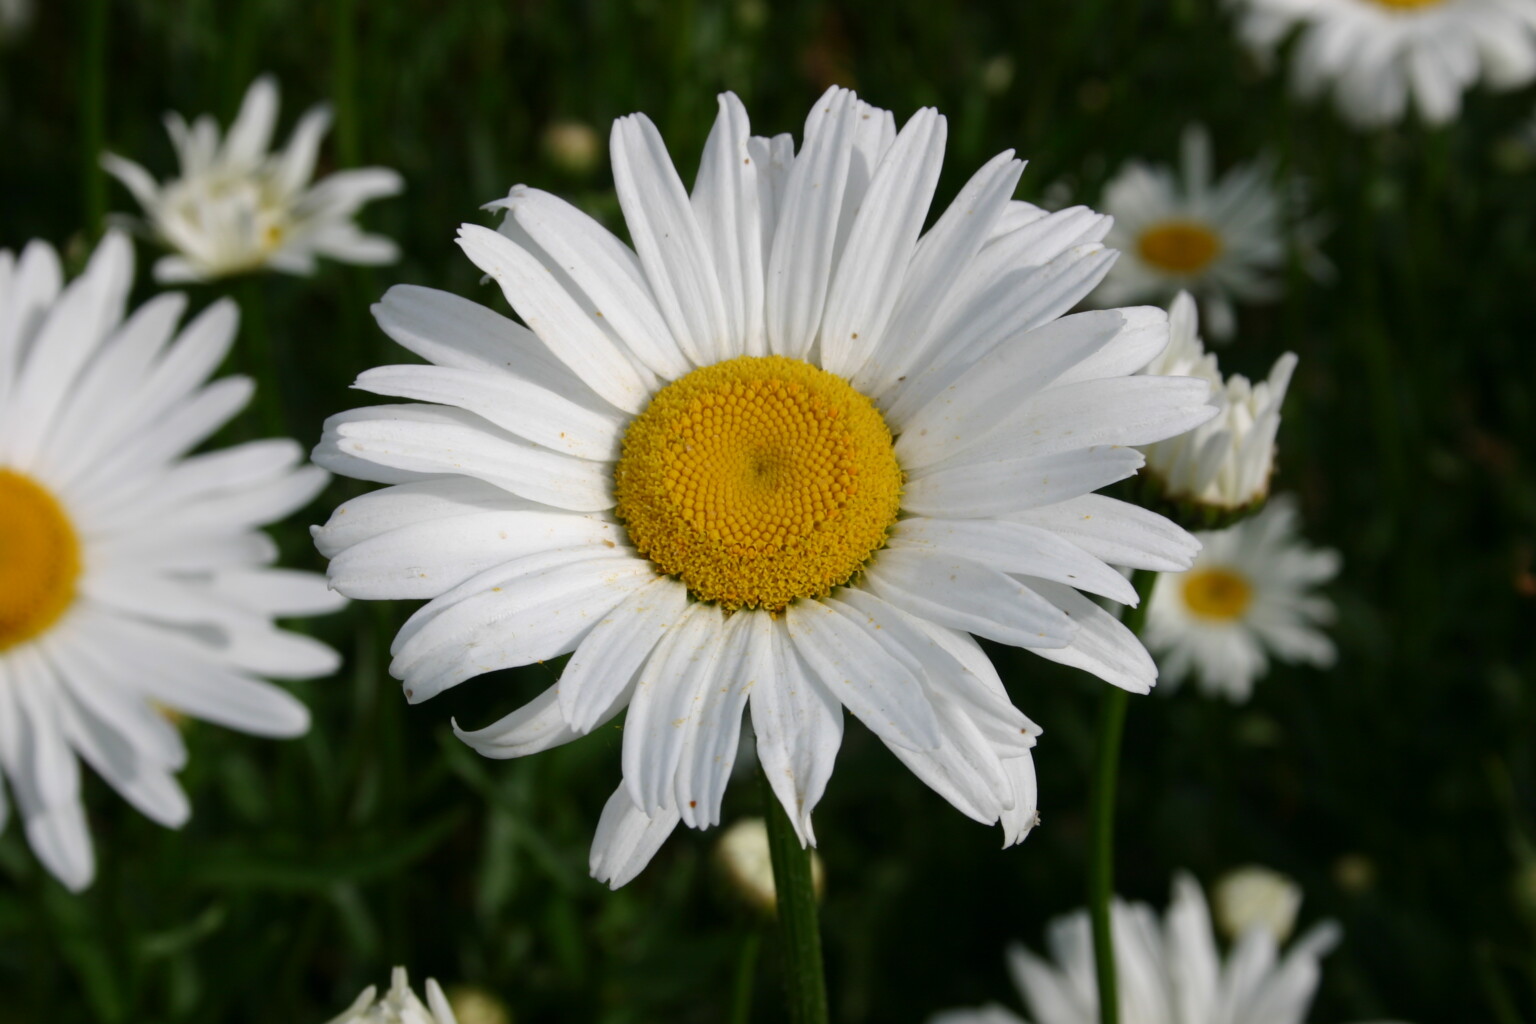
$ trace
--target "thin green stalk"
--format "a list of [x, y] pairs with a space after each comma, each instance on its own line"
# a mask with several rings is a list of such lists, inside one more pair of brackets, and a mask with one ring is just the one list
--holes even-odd
[[[1099, 714], [1096, 755], [1091, 794], [1091, 827], [1088, 890], [1101, 1024], [1119, 1024], [1119, 1007], [1116, 966], [1110, 913], [1114, 890], [1113, 867], [1115, 795], [1121, 744], [1129, 694], [1119, 687], [1109, 686], [1104, 689]], [[1140, 599], [1136, 607], [1127, 609], [1124, 622], [1139, 637], [1144, 626], [1151, 592], [1157, 573], [1138, 569], [1131, 580]]]
[[760, 772], [761, 784], [777, 898], [777, 914], [789, 1017], [792, 1024], [827, 1024], [828, 1014], [817, 907], [811, 869], [811, 851], [802, 847], [794, 829], [765, 775]]
[[761, 931], [754, 927], [743, 940], [738, 960], [731, 1007], [730, 1024], [749, 1024], [750, 1020], [755, 977], [761, 942]]
[[242, 326], [236, 349], [236, 363], [256, 381], [256, 406], [260, 412], [262, 426], [267, 436], [288, 436], [281, 368], [278, 364], [278, 354], [268, 330], [264, 300], [263, 280], [259, 271], [239, 280], [237, 287], [237, 298], [240, 308]]
[[83, 57], [81, 61], [81, 147], [82, 191], [86, 231], [92, 240], [102, 232], [106, 203], [105, 179], [100, 163], [105, 137], [105, 112], [106, 46], [108, 19], [108, 0], [90, 0], [83, 25], [84, 35]]

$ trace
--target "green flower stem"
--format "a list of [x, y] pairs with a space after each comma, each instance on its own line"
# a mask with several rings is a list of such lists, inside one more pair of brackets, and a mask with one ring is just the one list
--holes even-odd
[[730, 1024], [749, 1024], [751, 1013], [754, 984], [761, 941], [761, 931], [754, 926], [743, 939], [737, 966], [737, 971], [733, 991]]
[[817, 907], [811, 868], [811, 850], [802, 847], [794, 829], [765, 775], [760, 772], [772, 866], [777, 897], [777, 911], [789, 1020], [794, 1024], [827, 1024], [828, 1014]]
[[[1100, 1024], [1119, 1024], [1119, 1011], [1116, 964], [1111, 925], [1111, 902], [1114, 894], [1113, 861], [1115, 800], [1121, 742], [1128, 701], [1128, 692], [1116, 686], [1106, 686], [1103, 692], [1098, 723], [1097, 752], [1091, 792], [1091, 824], [1089, 878], [1089, 900], [1098, 992]], [[1158, 574], [1145, 570], [1136, 570], [1131, 580], [1140, 599], [1136, 607], [1127, 609], [1123, 622], [1139, 637], [1143, 631], [1152, 588]]]

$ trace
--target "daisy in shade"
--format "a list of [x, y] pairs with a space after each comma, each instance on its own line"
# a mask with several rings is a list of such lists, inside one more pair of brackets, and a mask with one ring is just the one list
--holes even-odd
[[[1302, 1024], [1320, 981], [1321, 960], [1339, 941], [1339, 928], [1330, 921], [1315, 926], [1283, 952], [1271, 929], [1258, 921], [1236, 939], [1225, 959], [1218, 948], [1209, 907], [1197, 882], [1182, 873], [1174, 878], [1171, 905], [1161, 922], [1150, 905], [1114, 900], [1111, 909], [1121, 1020], [1141, 1024]], [[1016, 945], [1008, 950], [1008, 965], [1034, 1024], [1098, 1024], [1099, 1014], [1089, 915], [1086, 908], [1052, 921], [1046, 933], [1053, 963]], [[1024, 1019], [996, 1005], [982, 1009], [949, 1011], [931, 1018], [929, 1024], [1024, 1024]]]
[[427, 598], [394, 641], [392, 670], [414, 703], [481, 673], [572, 654], [558, 683], [503, 720], [459, 735], [489, 757], [517, 757], [577, 738], [625, 711], [621, 785], [601, 815], [591, 861], [595, 876], [617, 886], [636, 874], [678, 822], [701, 828], [717, 822], [745, 711], [750, 710], [759, 762], [805, 843], [850, 710], [914, 772], [962, 811], [1019, 841], [1035, 823], [1034, 725], [1014, 707], [974, 635], [1027, 648], [1142, 693], [1157, 671], [1136, 638], [1082, 592], [1133, 601], [1135, 593], [1110, 563], [1173, 570], [1191, 562], [1196, 542], [1161, 516], [1091, 493], [1143, 464], [1133, 445], [1173, 436], [1213, 416], [1206, 381], [1135, 374], [1167, 343], [1166, 315], [1150, 307], [1064, 316], [1108, 270], [1107, 219], [1081, 207], [1052, 214], [1010, 199], [1022, 166], [1005, 152], [980, 169], [925, 235], [922, 231], [943, 158], [946, 119], [922, 109], [898, 132], [892, 115], [834, 87], [812, 108], [798, 154], [790, 136], [752, 137], [742, 103], [726, 93], [691, 194], [680, 179], [653, 124], [638, 113], [615, 122], [609, 152], [634, 251], [565, 201], [522, 185], [493, 205], [507, 212], [500, 230], [463, 226], [461, 248], [499, 286], [526, 327], [456, 295], [396, 286], [374, 311], [387, 334], [433, 364], [374, 368], [356, 386], [416, 402], [359, 409], [331, 418], [314, 459], [342, 473], [390, 485], [343, 506], [315, 535], [337, 590], [361, 598]]
[[1360, 127], [1378, 126], [1402, 120], [1411, 102], [1424, 120], [1433, 126], [1447, 123], [1459, 116], [1462, 94], [1481, 80], [1495, 90], [1517, 89], [1536, 78], [1536, 3], [1531, 0], [1232, 0], [1239, 11], [1239, 35], [1266, 64], [1294, 29], [1300, 33], [1293, 57], [1292, 78], [1295, 93], [1311, 99], [1331, 90], [1342, 115]]
[[388, 264], [398, 259], [398, 249], [390, 239], [362, 232], [353, 220], [364, 203], [401, 192], [404, 183], [395, 171], [378, 167], [339, 171], [317, 182], [313, 181], [320, 144], [330, 124], [331, 112], [324, 105], [311, 108], [300, 120], [285, 150], [269, 152], [278, 114], [278, 89], [271, 76], [263, 76], [250, 85], [235, 121], [222, 139], [216, 122], [206, 114], [189, 125], [178, 113], [167, 113], [166, 124], [180, 163], [180, 176], [161, 185], [142, 166], [110, 153], [103, 156], [101, 165], [124, 184], [142, 206], [149, 233], [175, 253], [159, 260], [153, 270], [161, 283], [209, 280], [268, 268], [301, 276], [314, 273], [317, 256], [358, 264]]
[[1196, 377], [1209, 381], [1220, 413], [1193, 431], [1146, 447], [1146, 478], [1161, 498], [1210, 514], [1229, 515], [1255, 507], [1266, 499], [1274, 472], [1276, 441], [1284, 399], [1298, 359], [1289, 352], [1276, 361], [1267, 379], [1254, 384], [1241, 374], [1223, 378], [1215, 354], [1206, 353], [1199, 336], [1197, 308], [1189, 294], [1181, 291], [1170, 308], [1170, 345], [1143, 371], [1155, 375]]
[[[330, 612], [342, 603], [318, 575], [273, 569], [274, 543], [257, 528], [307, 505], [328, 479], [291, 440], [269, 440], [188, 456], [250, 401], [253, 384], [240, 376], [204, 384], [229, 350], [238, 323], [234, 304], [218, 301], [177, 332], [185, 301], [181, 295], [160, 295], [124, 317], [134, 261], [126, 238], [109, 233], [80, 277], [64, 286], [55, 250], [35, 241], [19, 257], [0, 251], [0, 765], [35, 853], [52, 874], [77, 891], [94, 877], [93, 854], [81, 801], [78, 756], [147, 817], [174, 828], [188, 819], [188, 801], [173, 776], [187, 756], [180, 735], [160, 709], [168, 709], [262, 736], [296, 736], [308, 727], [307, 709], [286, 691], [258, 678], [303, 679], [333, 673], [338, 656], [316, 640], [275, 628], [273, 618]], [[0, 788], [0, 828], [8, 804]]]
[[1193, 674], [1204, 693], [1242, 703], [1249, 698], [1254, 682], [1267, 672], [1269, 654], [1287, 662], [1302, 662], [1325, 668], [1334, 664], [1335, 647], [1321, 628], [1333, 622], [1334, 605], [1314, 590], [1335, 577], [1341, 564], [1337, 552], [1310, 548], [1297, 537], [1298, 513], [1288, 495], [1272, 499], [1260, 512], [1225, 530], [1196, 534], [1204, 547], [1187, 573], [1162, 575], [1157, 579], [1149, 607], [1145, 637], [1160, 666], [1165, 684], [1171, 687]]
[[1278, 294], [1277, 274], [1285, 260], [1283, 204], [1272, 182], [1272, 164], [1266, 159], [1239, 166], [1214, 181], [1209, 136], [1201, 126], [1189, 126], [1182, 135], [1181, 164], [1177, 169], [1132, 160], [1109, 182], [1104, 191], [1104, 210], [1114, 221], [1105, 243], [1121, 251], [1121, 257], [1092, 298], [1096, 304], [1109, 306], [1138, 301], [1165, 303], [1180, 290], [1192, 291], [1203, 303], [1208, 329], [1215, 339], [1227, 339], [1236, 327], [1232, 301], [1270, 301]]
[[449, 1001], [434, 979], [428, 979], [425, 989], [427, 1000], [422, 1001], [410, 987], [405, 967], [394, 967], [390, 987], [381, 998], [375, 986], [370, 986], [361, 993], [354, 1004], [328, 1024], [459, 1024]]

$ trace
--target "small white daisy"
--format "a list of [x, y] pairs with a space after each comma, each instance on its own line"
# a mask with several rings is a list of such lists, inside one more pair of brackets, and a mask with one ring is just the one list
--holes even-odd
[[[1240, 936], [1224, 959], [1219, 951], [1206, 898], [1193, 878], [1181, 873], [1174, 878], [1170, 907], [1161, 921], [1149, 905], [1115, 900], [1110, 910], [1121, 1020], [1138, 1024], [1302, 1024], [1320, 981], [1320, 960], [1337, 944], [1340, 929], [1330, 921], [1315, 926], [1283, 953], [1270, 929], [1256, 925]], [[1054, 964], [1017, 945], [1008, 949], [1008, 966], [1035, 1024], [1099, 1024], [1098, 997], [1089, 913], [1084, 909], [1051, 921], [1045, 936]], [[996, 1005], [982, 1009], [949, 1011], [931, 1018], [929, 1024], [1024, 1024], [1023, 1019]]]
[[1237, 940], [1252, 927], [1263, 927], [1270, 931], [1277, 944], [1282, 943], [1291, 935], [1302, 900], [1302, 889], [1294, 880], [1274, 870], [1259, 865], [1248, 865], [1228, 872], [1218, 879], [1212, 890], [1215, 918], [1223, 934], [1229, 939]]
[[[312, 639], [275, 628], [273, 618], [330, 612], [343, 603], [318, 575], [269, 568], [277, 550], [259, 528], [306, 505], [327, 482], [323, 470], [302, 465], [302, 450], [291, 440], [260, 441], [196, 455], [187, 455], [248, 404], [253, 384], [240, 376], [203, 384], [224, 359], [235, 334], [238, 312], [228, 300], [215, 303], [176, 333], [185, 302], [181, 295], [162, 294], [124, 317], [134, 260], [127, 239], [113, 232], [102, 241], [82, 276], [65, 286], [54, 249], [35, 241], [17, 258], [0, 251], [0, 762], [34, 850], [48, 869], [73, 890], [85, 887], [94, 875], [94, 859], [81, 801], [77, 754], [144, 815], [175, 828], [189, 816], [187, 799], [172, 774], [186, 761], [183, 741], [160, 707], [263, 736], [296, 736], [308, 728], [307, 709], [287, 692], [257, 677], [300, 679], [331, 674], [339, 663], [334, 651]], [[0, 788], [0, 828], [8, 805]]]
[[376, 986], [369, 986], [347, 1010], [328, 1024], [459, 1024], [449, 1001], [434, 979], [428, 979], [425, 989], [426, 997], [425, 1003], [411, 990], [405, 967], [395, 967], [392, 972], [391, 987], [382, 997], [377, 997]]
[[266, 268], [299, 275], [313, 274], [317, 256], [358, 264], [387, 264], [399, 258], [396, 245], [386, 237], [363, 233], [353, 220], [364, 203], [401, 192], [403, 181], [395, 171], [379, 167], [339, 171], [312, 184], [320, 144], [330, 124], [331, 112], [324, 105], [311, 108], [300, 120], [285, 150], [269, 152], [278, 112], [278, 89], [271, 76], [262, 76], [250, 85], [236, 118], [222, 141], [216, 121], [206, 114], [189, 125], [177, 112], [166, 114], [166, 124], [180, 163], [180, 176], [160, 186], [142, 166], [110, 153], [103, 155], [102, 166], [122, 182], [142, 206], [150, 233], [176, 253], [162, 258], [155, 265], [155, 278], [163, 283], [207, 280]]
[[392, 485], [343, 506], [315, 535], [337, 590], [357, 598], [428, 598], [395, 640], [391, 670], [416, 702], [481, 673], [572, 654], [559, 683], [501, 722], [459, 735], [489, 757], [516, 757], [570, 741], [626, 711], [621, 785], [601, 815], [591, 861], [594, 875], [617, 886], [637, 874], [677, 823], [715, 824], [748, 707], [765, 774], [805, 843], [850, 710], [925, 782], [974, 819], [1002, 823], [1011, 844], [1035, 824], [1034, 726], [1013, 704], [973, 634], [1024, 647], [1145, 693], [1157, 671], [1136, 637], [1079, 590], [1132, 601], [1135, 592], [1110, 563], [1163, 570], [1189, 565], [1196, 542], [1161, 516], [1090, 492], [1136, 472], [1144, 458], [1132, 446], [1179, 434], [1214, 415], [1206, 381], [1135, 374], [1167, 343], [1166, 314], [1150, 307], [1064, 315], [1096, 284], [1115, 256], [1100, 244], [1107, 219], [1081, 207], [1052, 214], [1010, 199], [1023, 165], [1006, 152], [983, 166], [927, 234], [921, 234], [943, 159], [946, 119], [925, 108], [898, 133], [892, 115], [834, 87], [812, 109], [798, 156], [790, 136], [752, 137], [741, 102], [726, 93], [691, 195], [684, 187], [653, 124], [641, 114], [616, 121], [610, 147], [619, 197], [636, 251], [556, 196], [520, 186], [494, 205], [508, 212], [500, 232], [466, 224], [459, 242], [528, 326], [450, 294], [401, 285], [374, 310], [389, 336], [435, 365], [388, 366], [363, 373], [358, 388], [425, 403], [362, 408], [331, 418], [314, 459], [344, 474]]
[[1249, 698], [1254, 682], [1266, 673], [1270, 652], [1281, 660], [1329, 667], [1335, 659], [1335, 646], [1321, 628], [1333, 622], [1334, 605], [1314, 590], [1335, 577], [1341, 565], [1338, 553], [1309, 547], [1298, 538], [1298, 512], [1288, 495], [1272, 499], [1261, 511], [1224, 530], [1196, 534], [1204, 546], [1188, 572], [1159, 575], [1150, 600], [1145, 639], [1158, 660], [1165, 686], [1171, 688], [1193, 673], [1204, 693], [1242, 703]]
[[1294, 29], [1300, 32], [1291, 67], [1294, 91], [1311, 99], [1331, 89], [1344, 116], [1359, 126], [1379, 126], [1403, 119], [1411, 98], [1425, 122], [1444, 125], [1459, 116], [1462, 94], [1482, 79], [1492, 89], [1513, 89], [1536, 79], [1536, 0], [1230, 0], [1239, 10], [1239, 35], [1267, 63]]
[[1145, 476], [1164, 499], [1228, 513], [1254, 506], [1266, 499], [1275, 468], [1276, 442], [1284, 399], [1297, 361], [1295, 355], [1288, 352], [1275, 362], [1268, 379], [1252, 385], [1242, 374], [1223, 378], [1214, 353], [1206, 353], [1200, 339], [1197, 308], [1188, 293], [1181, 292], [1170, 307], [1170, 344], [1144, 371], [1155, 375], [1194, 376], [1211, 382], [1214, 401], [1222, 411], [1215, 417], [1188, 433], [1143, 448], [1147, 461]]
[[1234, 168], [1213, 182], [1210, 139], [1202, 126], [1188, 126], [1182, 137], [1180, 166], [1176, 169], [1132, 160], [1105, 186], [1103, 207], [1114, 222], [1105, 243], [1120, 250], [1122, 255], [1091, 300], [1106, 307], [1141, 301], [1167, 302], [1179, 290], [1192, 291], [1203, 304], [1209, 332], [1219, 341], [1232, 335], [1235, 325], [1232, 301], [1269, 301], [1279, 293], [1277, 275], [1285, 260], [1283, 205], [1272, 180], [1273, 168], [1268, 158]]

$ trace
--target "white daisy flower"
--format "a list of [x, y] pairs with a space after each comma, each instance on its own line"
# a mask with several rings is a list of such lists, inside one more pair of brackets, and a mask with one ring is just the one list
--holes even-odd
[[1179, 290], [1190, 290], [1202, 301], [1209, 331], [1218, 341], [1230, 337], [1236, 325], [1232, 301], [1271, 301], [1280, 291], [1277, 276], [1285, 260], [1283, 205], [1272, 180], [1273, 168], [1268, 158], [1235, 167], [1214, 182], [1209, 136], [1202, 126], [1189, 126], [1183, 131], [1180, 167], [1155, 166], [1133, 159], [1105, 186], [1103, 206], [1114, 222], [1105, 243], [1121, 251], [1121, 257], [1092, 298], [1097, 305], [1113, 306], [1140, 301], [1166, 302]]
[[1210, 382], [1215, 403], [1222, 412], [1191, 432], [1143, 448], [1147, 461], [1146, 475], [1164, 498], [1221, 512], [1235, 512], [1259, 504], [1267, 497], [1274, 470], [1277, 437], [1285, 395], [1297, 361], [1295, 354], [1285, 353], [1275, 363], [1267, 380], [1252, 385], [1242, 374], [1223, 378], [1215, 354], [1206, 352], [1200, 339], [1197, 308], [1188, 293], [1181, 292], [1170, 307], [1170, 343], [1144, 370], [1155, 375], [1199, 377]]
[[427, 998], [425, 1004], [410, 988], [406, 968], [397, 966], [392, 970], [391, 986], [382, 998], [377, 997], [376, 986], [369, 986], [347, 1010], [328, 1024], [458, 1024], [454, 1012], [442, 990], [434, 979], [428, 979], [425, 989]]
[[[1150, 905], [1114, 900], [1111, 909], [1120, 1020], [1140, 1024], [1227, 1024], [1262, 1021], [1266, 1024], [1302, 1024], [1320, 981], [1320, 961], [1338, 942], [1340, 931], [1332, 921], [1316, 925], [1283, 953], [1270, 929], [1257, 925], [1240, 936], [1224, 959], [1218, 948], [1206, 899], [1194, 879], [1181, 873], [1174, 878], [1170, 907], [1161, 921]], [[1089, 914], [1086, 908], [1050, 922], [1046, 938], [1054, 964], [1017, 945], [1008, 949], [1008, 966], [1035, 1024], [1096, 1024], [1100, 1020]], [[929, 1024], [1024, 1024], [1024, 1019], [996, 1005], [982, 1009], [949, 1011], [931, 1018]]]
[[[224, 358], [236, 332], [237, 310], [228, 300], [215, 303], [176, 333], [185, 299], [161, 294], [124, 318], [133, 267], [131, 246], [115, 232], [101, 242], [83, 275], [64, 287], [58, 257], [47, 244], [32, 242], [18, 258], [0, 251], [0, 762], [33, 849], [52, 874], [77, 891], [92, 881], [94, 860], [81, 800], [77, 754], [143, 814], [166, 826], [179, 827], [189, 815], [187, 799], [173, 776], [187, 756], [179, 733], [157, 706], [254, 734], [287, 737], [307, 731], [308, 711], [293, 695], [256, 677], [298, 679], [329, 675], [339, 663], [334, 651], [312, 639], [275, 628], [274, 618], [328, 612], [344, 604], [319, 575], [270, 568], [276, 547], [258, 528], [307, 504], [327, 482], [324, 471], [302, 465], [302, 450], [291, 440], [260, 441], [194, 456], [187, 454], [245, 407], [253, 384], [240, 376], [203, 384]], [[0, 789], [0, 828], [8, 803]]]
[[1171, 688], [1193, 673], [1207, 696], [1223, 695], [1235, 702], [1247, 701], [1255, 681], [1267, 673], [1269, 653], [1286, 662], [1303, 662], [1326, 668], [1335, 662], [1335, 646], [1321, 629], [1333, 621], [1334, 607], [1314, 589], [1336, 577], [1341, 562], [1336, 551], [1310, 548], [1297, 538], [1299, 514], [1288, 495], [1272, 499], [1261, 511], [1222, 531], [1195, 534], [1204, 545], [1189, 572], [1161, 575], [1156, 581], [1148, 610], [1145, 639], [1158, 660], [1164, 682]]
[[1276, 943], [1282, 943], [1291, 935], [1303, 896], [1300, 886], [1291, 878], [1266, 867], [1250, 865], [1228, 872], [1218, 879], [1212, 890], [1215, 918], [1222, 932], [1230, 939], [1237, 940], [1252, 927], [1265, 927], [1274, 937]]
[[459, 735], [489, 757], [517, 757], [577, 738], [626, 710], [622, 784], [602, 813], [592, 857], [593, 874], [617, 886], [635, 875], [679, 821], [697, 828], [715, 824], [748, 706], [761, 765], [805, 843], [851, 710], [927, 783], [974, 819], [1002, 823], [1011, 844], [1035, 823], [1034, 725], [1014, 707], [974, 635], [1026, 647], [1140, 693], [1152, 686], [1156, 667], [1134, 636], [1079, 590], [1132, 601], [1133, 589], [1107, 562], [1165, 570], [1188, 565], [1196, 542], [1162, 517], [1090, 492], [1135, 472], [1144, 458], [1132, 447], [1188, 430], [1213, 414], [1205, 381], [1135, 375], [1166, 343], [1166, 314], [1151, 308], [1064, 314], [1094, 286], [1115, 257], [1100, 244], [1107, 220], [1083, 207], [1052, 214], [1009, 200], [1023, 165], [1006, 152], [982, 167], [929, 232], [920, 236], [942, 161], [946, 119], [923, 109], [898, 133], [892, 116], [834, 87], [812, 109], [799, 155], [790, 137], [752, 138], [742, 103], [726, 93], [690, 196], [652, 123], [639, 113], [616, 121], [610, 146], [619, 197], [637, 252], [556, 196], [520, 186], [494, 205], [508, 211], [501, 231], [465, 225], [459, 244], [500, 287], [528, 328], [451, 294], [400, 285], [374, 311], [389, 336], [434, 364], [370, 369], [358, 388], [427, 403], [364, 407], [332, 418], [314, 458], [337, 471], [391, 486], [344, 505], [315, 535], [337, 590], [361, 598], [429, 598], [395, 640], [391, 670], [416, 702], [481, 673], [572, 654], [559, 683], [501, 722]]
[[1481, 80], [1494, 89], [1514, 89], [1536, 79], [1536, 3], [1531, 0], [1231, 0], [1239, 9], [1239, 35], [1264, 62], [1271, 60], [1280, 44], [1296, 29], [1301, 33], [1293, 56], [1292, 79], [1295, 92], [1310, 99], [1331, 90], [1342, 114], [1360, 127], [1379, 126], [1403, 119], [1411, 98], [1425, 122], [1444, 125], [1459, 116], [1462, 94]]
[[312, 107], [300, 120], [285, 150], [269, 152], [278, 112], [278, 89], [271, 76], [262, 76], [250, 85], [236, 118], [223, 140], [214, 118], [204, 114], [190, 125], [176, 112], [166, 114], [166, 125], [181, 164], [180, 176], [160, 186], [142, 166], [110, 153], [103, 155], [102, 166], [124, 184], [142, 206], [149, 231], [176, 254], [161, 258], [155, 265], [155, 278], [162, 283], [209, 280], [266, 268], [299, 275], [313, 274], [317, 256], [368, 265], [393, 263], [398, 257], [397, 246], [385, 236], [362, 233], [353, 219], [365, 202], [399, 193], [404, 185], [396, 171], [378, 167], [339, 171], [313, 183], [318, 150], [332, 118], [327, 106]]

